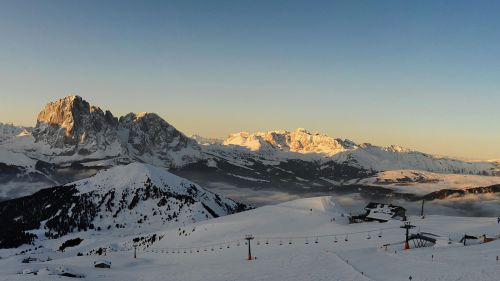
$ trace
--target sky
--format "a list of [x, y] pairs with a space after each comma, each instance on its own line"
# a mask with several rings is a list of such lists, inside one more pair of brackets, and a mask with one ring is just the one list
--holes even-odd
[[430, 153], [470, 159], [500, 159], [500, 30], [500, 1], [245, 1], [241, 0], [215, 1], [88, 1], [0, 0], [0, 122], [34, 126], [38, 113], [46, 103], [70, 94], [78, 94], [91, 103], [110, 110], [117, 116], [132, 112], [155, 112], [184, 133], [223, 138], [233, 132], [304, 128], [337, 137], [381, 145], [395, 144]]

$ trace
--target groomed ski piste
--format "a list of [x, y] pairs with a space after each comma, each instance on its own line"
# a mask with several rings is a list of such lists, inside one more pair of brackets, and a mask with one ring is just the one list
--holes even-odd
[[[73, 280], [59, 275], [64, 272], [88, 280], [173, 280], [177, 281], [284, 280], [292, 281], [323, 280], [361, 281], [366, 280], [388, 281], [393, 280], [457, 280], [500, 281], [500, 262], [496, 258], [500, 253], [500, 240], [484, 243], [472, 239], [465, 247], [460, 240], [464, 235], [498, 237], [500, 233], [500, 225], [495, 218], [428, 216], [424, 219], [410, 216], [409, 221], [416, 226], [410, 233], [431, 233], [437, 240], [435, 245], [431, 247], [403, 249], [405, 230], [400, 228], [404, 223], [395, 219], [386, 223], [370, 222], [348, 224], [345, 211], [330, 197], [314, 197], [260, 208], [240, 213], [152, 233], [140, 228], [137, 233], [124, 235], [118, 231], [98, 232], [93, 231], [74, 233], [58, 239], [38, 241], [35, 246], [28, 245], [15, 249], [0, 249], [0, 280]], [[79, 246], [65, 248], [64, 252], [57, 251], [63, 242], [76, 237], [83, 239]], [[251, 242], [252, 260], [248, 260], [248, 248], [245, 238], [250, 233], [254, 238]], [[94, 262], [102, 260], [111, 263], [111, 268], [94, 268]], [[134, 258], [133, 239], [137, 237], [146, 237], [136, 243], [137, 258]], [[98, 248], [107, 248], [106, 255], [96, 255]], [[21, 263], [28, 257], [34, 258], [30, 263]], [[20, 254], [20, 251], [31, 249], [28, 253]], [[156, 234], [153, 243], [151, 237]]]

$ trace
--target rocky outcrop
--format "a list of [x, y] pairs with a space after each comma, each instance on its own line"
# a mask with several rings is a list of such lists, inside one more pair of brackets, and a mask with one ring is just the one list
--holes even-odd
[[99, 107], [93, 106], [78, 96], [68, 96], [50, 103], [38, 114], [37, 123], [32, 134], [36, 144], [40, 144], [34, 148], [28, 148], [32, 157], [37, 159], [40, 154], [44, 161], [62, 163], [99, 160], [115, 158], [120, 163], [126, 163], [132, 161], [139, 161], [165, 167], [176, 167], [202, 159], [200, 148], [197, 143], [180, 132], [155, 113], [130, 113], [118, 119], [109, 111], [103, 111]]
[[160, 155], [164, 156], [170, 151], [180, 151], [190, 146], [196, 146], [195, 142], [180, 132], [156, 114], [154, 113], [130, 113], [125, 116], [120, 118], [120, 127], [124, 128], [128, 130], [128, 135], [127, 142], [141, 155], [145, 153], [157, 153]]
[[39, 113], [36, 126], [32, 133], [37, 142], [45, 142], [53, 148], [57, 148], [62, 150], [67, 154], [77, 153], [83, 155], [90, 154], [97, 151], [106, 149], [109, 145], [117, 140], [117, 130], [118, 120], [109, 111], [103, 112], [99, 107], [93, 106], [78, 96], [68, 96], [55, 102], [50, 103]]
[[335, 139], [326, 135], [315, 133], [311, 133], [304, 129], [300, 128], [292, 132], [284, 131], [259, 132], [255, 133], [241, 132], [229, 135], [229, 137], [224, 141], [223, 145], [232, 145], [243, 146], [253, 151], [266, 150], [275, 150], [302, 153], [316, 153], [330, 156], [347, 149], [355, 145], [354, 143], [348, 140]]

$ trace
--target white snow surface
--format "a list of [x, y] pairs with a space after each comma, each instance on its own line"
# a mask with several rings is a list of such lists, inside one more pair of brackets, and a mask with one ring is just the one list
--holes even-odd
[[[22, 249], [33, 248], [28, 246], [17, 249], [0, 250], [0, 280], [54, 280], [54, 276], [24, 275], [18, 273], [43, 270], [51, 272], [60, 266], [85, 275], [85, 280], [142, 280], [209, 281], [232, 280], [246, 281], [263, 280], [287, 280], [291, 281], [326, 280], [392, 281], [401, 280], [431, 280], [454, 281], [458, 280], [497, 281], [500, 271], [496, 258], [500, 251], [500, 240], [484, 244], [473, 243], [465, 247], [457, 242], [463, 234], [496, 236], [500, 235], [500, 227], [495, 218], [474, 218], [429, 216], [424, 219], [411, 216], [411, 222], [418, 227], [411, 232], [421, 231], [436, 234], [438, 243], [433, 247], [402, 251], [402, 243], [405, 230], [400, 228], [402, 222], [346, 224], [342, 209], [333, 197], [317, 197], [289, 202], [278, 205], [263, 207], [245, 212], [184, 226], [183, 230], [194, 230], [188, 235], [178, 235], [180, 229], [166, 228], [155, 233], [165, 237], [148, 247], [139, 247], [137, 260], [133, 258], [133, 251], [130, 247], [134, 235], [124, 236], [118, 231], [112, 233], [80, 232], [59, 239], [42, 241], [44, 247], [31, 254], [13, 255]], [[63, 253], [55, 251], [63, 241], [79, 236], [85, 240], [78, 246], [69, 248]], [[92, 255], [76, 256], [78, 252], [84, 252], [106, 246], [109, 250], [106, 257]], [[253, 261], [247, 261], [247, 247], [243, 242], [246, 234], [253, 234], [252, 247]], [[113, 263], [111, 269], [93, 269], [93, 262], [103, 258]], [[43, 260], [25, 264], [19, 262], [28, 256]], [[386, 251], [385, 244], [391, 244]], [[47, 256], [53, 260], [46, 262]]]

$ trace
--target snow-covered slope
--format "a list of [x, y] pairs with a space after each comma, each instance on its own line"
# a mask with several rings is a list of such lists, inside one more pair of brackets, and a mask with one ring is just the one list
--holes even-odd
[[[437, 280], [450, 281], [461, 280], [498, 281], [498, 265], [495, 259], [500, 249], [500, 240], [484, 244], [473, 241], [465, 247], [459, 242], [464, 233], [471, 235], [494, 237], [500, 235], [500, 227], [494, 218], [472, 218], [437, 216], [428, 216], [424, 219], [410, 217], [412, 224], [417, 226], [409, 233], [426, 232], [437, 239], [434, 247], [423, 248], [402, 250], [405, 230], [400, 228], [402, 222], [346, 224], [342, 208], [333, 197], [315, 197], [261, 208], [179, 227], [167, 227], [161, 231], [124, 236], [114, 233], [79, 232], [57, 239], [40, 241], [34, 246], [24, 246], [18, 249], [0, 250], [0, 280], [55, 280], [56, 275], [43, 276], [44, 273], [58, 274], [61, 266], [67, 272], [83, 274], [87, 280], [173, 280], [177, 281], [264, 280], [316, 281], [321, 280], [385, 281], [410, 280]], [[56, 250], [70, 238], [84, 239], [79, 245], [67, 248], [63, 253]], [[93, 262], [102, 258], [111, 262], [111, 269], [97, 269], [93, 267]], [[251, 245], [253, 260], [247, 261], [248, 248], [244, 239], [248, 233], [254, 236]], [[36, 276], [19, 274], [29, 269], [42, 272]], [[97, 256], [98, 248], [108, 248], [106, 256]], [[38, 259], [28, 264], [21, 263], [27, 256]], [[133, 240], [138, 245], [136, 260], [132, 250]], [[190, 233], [185, 236], [178, 233]], [[46, 261], [49, 256], [52, 260]]]
[[[132, 163], [124, 166], [119, 166], [100, 172], [92, 177], [62, 186], [46, 189], [27, 197], [20, 198], [8, 201], [0, 202], [0, 247], [8, 247], [17, 243], [29, 241], [31, 236], [25, 234], [27, 230], [35, 230], [39, 238], [46, 237], [59, 237], [75, 231], [105, 231], [110, 230], [114, 231], [133, 232], [144, 228], [149, 230], [162, 228], [166, 225], [176, 226], [225, 215], [244, 210], [246, 206], [208, 191], [193, 183], [169, 173], [164, 170], [147, 164]], [[29, 210], [24, 207], [30, 205]]]

